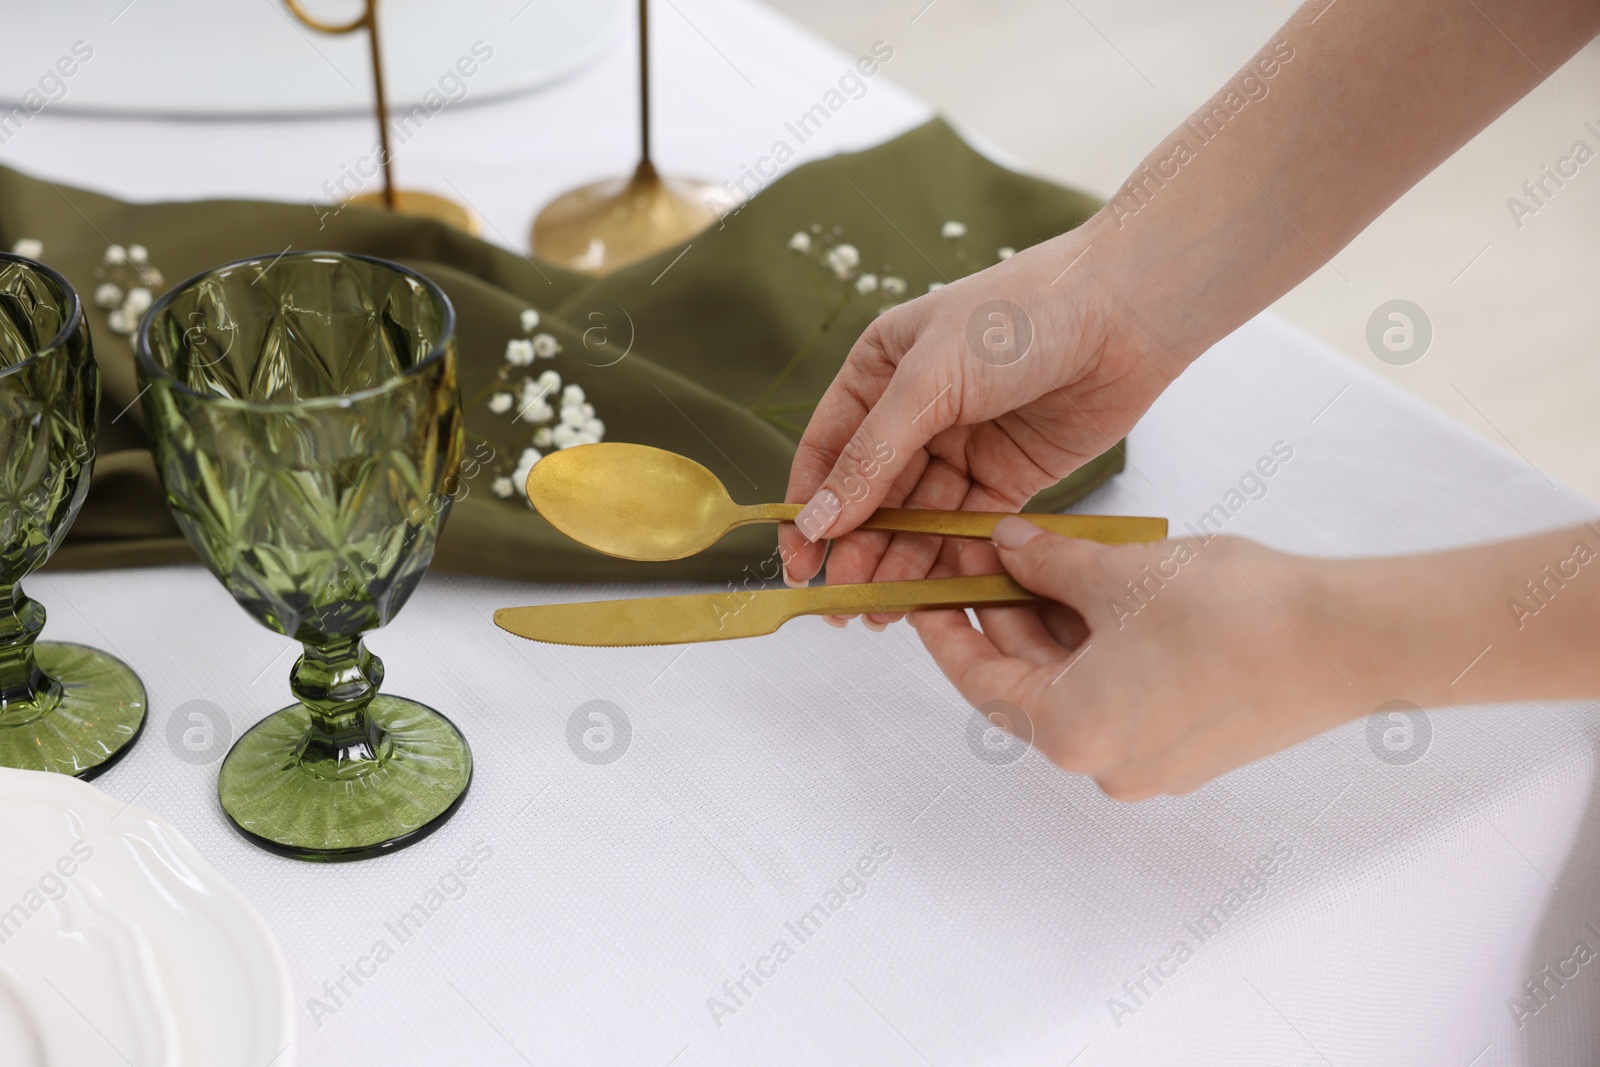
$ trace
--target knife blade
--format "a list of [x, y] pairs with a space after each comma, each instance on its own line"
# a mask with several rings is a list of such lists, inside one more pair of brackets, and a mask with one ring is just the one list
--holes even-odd
[[814, 615], [906, 612], [918, 610], [1027, 604], [1041, 599], [1004, 574], [717, 593], [500, 608], [494, 614], [494, 622], [506, 631], [531, 640], [564, 645], [616, 647], [706, 642], [767, 635], [799, 615]]

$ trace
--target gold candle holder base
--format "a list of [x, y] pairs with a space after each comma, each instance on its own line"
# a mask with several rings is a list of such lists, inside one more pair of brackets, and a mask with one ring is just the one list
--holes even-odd
[[662, 177], [647, 160], [627, 179], [607, 179], [564, 193], [545, 207], [536, 218], [531, 231], [532, 250], [541, 259], [569, 269], [600, 277], [702, 233], [719, 217], [712, 200], [726, 195], [724, 189], [712, 183], [675, 177]]
[[[457, 202], [435, 194], [412, 190], [396, 190], [394, 211], [398, 214], [438, 220], [476, 237], [480, 235], [481, 223], [476, 214]], [[350, 205], [386, 210], [387, 206], [383, 192], [378, 191], [360, 194], [344, 201]]]

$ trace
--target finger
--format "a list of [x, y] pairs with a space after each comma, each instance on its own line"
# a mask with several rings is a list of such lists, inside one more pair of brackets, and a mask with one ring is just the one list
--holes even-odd
[[[836, 462], [843, 447], [884, 392], [893, 374], [898, 361], [886, 343], [887, 331], [875, 320], [856, 342], [843, 365], [814, 410], [795, 452], [785, 499], [789, 503], [802, 503], [814, 497]], [[821, 570], [824, 554], [822, 547], [792, 526], [784, 525], [779, 528], [780, 557], [785, 563], [785, 580], [791, 586], [804, 583]]]
[[940, 669], [974, 707], [999, 698], [1017, 706], [1029, 720], [1028, 741], [1067, 769], [1081, 774], [1089, 769], [1084, 760], [1069, 755], [1065, 764], [1057, 757], [1069, 752], [1060, 741], [1063, 731], [1071, 732], [1073, 720], [1043, 713], [1043, 702], [1054, 681], [1060, 681], [1084, 654], [1079, 650], [1068, 654], [1064, 662], [1040, 669], [1026, 661], [1005, 655], [987, 636], [972, 626], [965, 611], [933, 611], [912, 613], [909, 620]]
[[[866, 532], [858, 530], [837, 543], [828, 565], [828, 581], [901, 581], [928, 577], [946, 540], [932, 535], [897, 533], [887, 540], [885, 549], [873, 557], [850, 543]], [[914, 508], [955, 509], [967, 490], [966, 474], [941, 460], [931, 459], [926, 465], [922, 477], [904, 502], [905, 506]], [[904, 613], [873, 617], [876, 621], [886, 623], [898, 621]]]
[[[959, 573], [956, 562], [963, 547], [971, 543], [960, 539], [942, 539], [943, 546], [939, 551], [934, 563], [927, 573], [928, 578], [954, 577]], [[872, 610], [872, 604], [867, 604], [864, 609], [868, 614], [872, 629], [880, 630], [889, 624], [910, 616], [903, 612], [889, 613]], [[827, 616], [836, 625], [843, 626], [854, 616]]]
[[[922, 481], [930, 490], [919, 496], [912, 506], [952, 510], [1011, 511], [1021, 507], [1029, 497], [1025, 492], [997, 492], [972, 480], [970, 473], [936, 455], [929, 458], [929, 472]], [[942, 543], [920, 535], [897, 535], [872, 579], [881, 581], [952, 575], [965, 572], [955, 563], [965, 542], [945, 538]], [[898, 621], [901, 615], [883, 617], [884, 622]], [[947, 470], [950, 476], [935, 475], [935, 468]], [[939, 566], [937, 560], [944, 560], [947, 566]]]
[[1122, 578], [1117, 563], [1127, 557], [1141, 552], [1143, 546], [1108, 546], [1089, 541], [1050, 534], [1021, 517], [1010, 517], [998, 523], [993, 534], [1002, 566], [1025, 588], [1075, 608], [1092, 628], [1111, 619], [1113, 599], [1122, 595], [1118, 586]]
[[[926, 534], [896, 534], [871, 577], [877, 581], [894, 581], [926, 577], [944, 543], [944, 539]], [[906, 503], [907, 507], [923, 509], [958, 510], [970, 487], [967, 473], [936, 457], [930, 457], [922, 478]]]
[[[834, 541], [827, 561], [827, 579], [830, 584], [851, 583], [879, 580], [894, 580], [878, 574], [880, 562], [899, 535], [887, 531], [858, 529]], [[929, 458], [924, 450], [907, 465], [884, 501], [885, 506], [929, 506], [919, 503], [920, 481], [928, 471]]]
[[946, 375], [928, 369], [938, 364], [917, 360], [915, 352], [907, 354], [884, 390], [839, 453], [831, 471], [796, 519], [796, 528], [813, 541], [850, 532], [878, 506], [901, 473], [933, 435], [952, 425], [960, 410], [958, 383]]
[[1081, 613], [1068, 605], [1051, 601], [1039, 606], [1038, 612], [1042, 622], [1053, 639], [1066, 650], [1073, 651], [1083, 645], [1090, 632], [1089, 626]]
[[[827, 554], [827, 584], [855, 583], [871, 580], [873, 565], [869, 562], [880, 557], [895, 535], [887, 531], [858, 529], [831, 544]], [[900, 506], [905, 494], [911, 491], [927, 462], [927, 454], [924, 450], [902, 473], [886, 502], [890, 506]], [[897, 621], [898, 616], [892, 618], [876, 615], [872, 617], [873, 629], [881, 630], [888, 621]], [[852, 616], [828, 616], [839, 625], [844, 625]]]
[[[1037, 667], [1059, 666], [1069, 650], [1056, 641], [1046, 627], [1036, 605], [983, 608], [976, 610], [978, 624], [998, 650], [1005, 655], [1024, 660]], [[1002, 569], [995, 549], [987, 543], [979, 542], [966, 545], [958, 558], [961, 573], [969, 575], [1001, 573]]]
[[833, 466], [846, 442], [884, 393], [914, 342], [922, 317], [909, 306], [875, 318], [854, 343], [842, 367], [818, 403], [801, 439], [791, 477], [791, 488], [803, 487], [804, 493], [789, 500], [803, 499], [815, 492]]
[[972, 626], [964, 611], [957, 610], [918, 611], [910, 616], [911, 623], [936, 664], [967, 701], [975, 706], [994, 699], [1003, 699], [1020, 706], [1030, 665], [1003, 655], [984, 634]]

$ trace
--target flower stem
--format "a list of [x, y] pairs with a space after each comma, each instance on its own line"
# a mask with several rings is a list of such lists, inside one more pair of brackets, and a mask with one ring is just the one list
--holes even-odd
[[497, 391], [504, 391], [509, 383], [509, 376], [510, 364], [503, 364], [497, 376], [495, 381], [464, 402], [463, 407], [470, 408], [485, 400]]
[[763, 410], [756, 413], [763, 419], [773, 425], [796, 434], [803, 434], [807, 427]]
[[774, 414], [800, 412], [814, 409], [819, 401], [803, 401], [780, 404], [770, 404], [762, 405], [757, 409], [758, 413], [765, 414], [769, 413]]
[[853, 290], [848, 290], [814, 329], [749, 409], [753, 413], [759, 413], [799, 366], [822, 336], [831, 329], [837, 318], [853, 301]]

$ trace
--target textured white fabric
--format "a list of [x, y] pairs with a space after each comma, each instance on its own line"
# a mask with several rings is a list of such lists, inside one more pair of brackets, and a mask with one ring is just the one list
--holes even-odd
[[[432, 703], [465, 729], [478, 761], [473, 791], [452, 822], [420, 846], [374, 861], [326, 868], [275, 858], [229, 830], [215, 800], [216, 768], [180, 761], [166, 738], [172, 712], [192, 699], [222, 704], [236, 733], [284, 702], [293, 646], [250, 621], [198, 567], [34, 577], [28, 589], [51, 609], [48, 637], [87, 641], [125, 657], [148, 682], [152, 711], [146, 736], [102, 787], [165, 815], [256, 903], [281, 940], [302, 1000], [300, 1063], [985, 1064], [1583, 1064], [1600, 1049], [1592, 964], [1570, 964], [1577, 941], [1600, 950], [1594, 781], [1600, 723], [1591, 704], [1436, 711], [1427, 754], [1407, 766], [1378, 760], [1358, 722], [1230, 775], [1191, 796], [1125, 807], [1031, 754], [1007, 766], [980, 761], [967, 742], [971, 714], [903, 626], [879, 636], [801, 619], [771, 638], [681, 649], [579, 650], [525, 644], [491, 626], [495, 606], [660, 592], [660, 587], [556, 587], [431, 575], [399, 618], [369, 641], [389, 667], [384, 689]], [[1259, 319], [1216, 347], [1172, 388], [1131, 436], [1131, 470], [1083, 504], [1084, 511], [1170, 515], [1177, 530], [1213, 506], [1276, 441], [1293, 448], [1262, 499], [1242, 507], [1227, 528], [1290, 550], [1331, 554], [1396, 553], [1503, 537], [1591, 517], [1593, 507], [1274, 319]], [[662, 112], [684, 118], [691, 106], [716, 121], [664, 123], [663, 157], [712, 175], [749, 161], [787, 110], [818, 95], [845, 60], [745, 3], [680, 0], [661, 13], [663, 55], [697, 57], [689, 70], [663, 62]], [[450, 116], [461, 127], [406, 165], [407, 179], [461, 172], [516, 241], [530, 208], [558, 187], [626, 164], [626, 53], [550, 94]], [[102, 170], [112, 140], [160, 159], [198, 126], [44, 117], [16, 139], [34, 170], [143, 195], [226, 191], [310, 195], [322, 173], [306, 157], [333, 153], [361, 128], [349, 123], [199, 127], [217, 150], [189, 157], [190, 170]], [[920, 119], [922, 110], [882, 80], [830, 130], [825, 148], [880, 139]], [[632, 725], [626, 754], [606, 766], [581, 761], [568, 746], [568, 717], [594, 699], [615, 702]], [[1266, 856], [1265, 890], [1199, 937], [1191, 928]], [[434, 888], [458, 892], [403, 943], [387, 925]], [[383, 940], [394, 953], [346, 997], [326, 988]], [[788, 926], [842, 883], [854, 893], [805, 939]], [[1531, 979], [1544, 981], [1546, 1003], [1519, 1028], [1507, 1003]], [[669, 9], [681, 9], [761, 86], [751, 88]], [[782, 940], [790, 949], [758, 987], [746, 974]], [[1123, 987], [1158, 965], [1169, 973], [1135, 1002]], [[234, 154], [276, 130], [298, 150]], [[450, 872], [475, 847], [491, 853], [459, 884]], [[715, 1017], [711, 997], [737, 1009]]]

